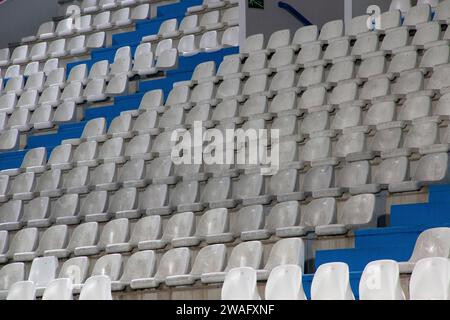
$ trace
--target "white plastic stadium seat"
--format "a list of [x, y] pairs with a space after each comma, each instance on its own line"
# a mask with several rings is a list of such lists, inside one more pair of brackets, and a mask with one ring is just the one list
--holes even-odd
[[227, 274], [222, 287], [221, 300], [261, 300], [257, 289], [256, 280], [256, 270], [248, 267], [238, 267], [230, 270]]

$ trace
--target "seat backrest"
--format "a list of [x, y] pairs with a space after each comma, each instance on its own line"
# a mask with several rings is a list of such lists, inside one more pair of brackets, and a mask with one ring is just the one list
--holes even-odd
[[290, 264], [288, 265], [280, 265], [274, 268], [271, 272], [267, 281], [265, 292], [265, 300], [306, 300], [306, 296], [303, 289], [302, 280], [302, 271], [301, 267], [295, 264]]
[[54, 218], [75, 216], [78, 212], [79, 207], [78, 194], [66, 194], [57, 199], [52, 205], [51, 211]]
[[316, 272], [315, 272], [311, 287], [311, 300], [354, 300], [354, 296], [350, 286], [348, 265], [340, 262], [328, 263], [320, 265]]
[[103, 228], [102, 232], [100, 236], [98, 245], [101, 247], [105, 247], [110, 244], [123, 243], [127, 243], [129, 236], [129, 223], [128, 219], [123, 218], [119, 218], [108, 222]]
[[58, 259], [53, 256], [49, 256], [45, 257], [40, 257], [33, 260], [29, 274], [28, 280], [33, 281], [36, 287], [46, 287], [49, 283], [49, 282], [55, 278], [58, 266]]
[[88, 276], [89, 262], [89, 258], [84, 256], [78, 257], [71, 258], [65, 261], [61, 267], [60, 272], [59, 270], [58, 278], [66, 278], [70, 279], [72, 283], [76, 285], [83, 284]]
[[25, 264], [21, 262], [16, 262], [18, 263], [10, 263], [3, 266], [0, 270], [0, 290], [8, 290], [14, 283], [25, 280]]
[[204, 273], [218, 272], [222, 272], [224, 270], [226, 263], [226, 246], [223, 244], [216, 244], [214, 245], [210, 245], [203, 248], [199, 251], [194, 262], [190, 273], [193, 275], [199, 276]]
[[260, 241], [250, 241], [241, 243], [234, 247], [228, 260], [228, 263], [225, 271], [229, 271], [234, 268], [241, 267], [248, 267], [256, 269], [260, 269], [262, 261], [263, 248]]
[[159, 264], [158, 269], [155, 275], [155, 279], [159, 281], [163, 281], [166, 277], [174, 275], [180, 275], [187, 274], [190, 268], [191, 254], [190, 249], [186, 248], [176, 248], [168, 251], [163, 255], [161, 259]]
[[103, 256], [96, 261], [94, 265], [93, 269], [90, 276], [99, 275], [105, 275], [109, 277], [113, 281], [118, 280], [121, 274], [122, 270], [123, 258], [121, 254], [109, 254]]
[[221, 299], [224, 300], [260, 300], [257, 288], [257, 277], [256, 272], [253, 268], [245, 267], [232, 268], [234, 269], [229, 270], [225, 278], [222, 288]]
[[35, 300], [36, 294], [36, 288], [35, 284], [31, 281], [18, 281], [20, 282], [15, 282], [9, 289], [8, 294], [6, 298], [6, 300]]
[[120, 211], [131, 210], [135, 209], [137, 206], [137, 190], [134, 188], [122, 188], [117, 191], [112, 198], [111, 202], [109, 206], [109, 212], [115, 213]]
[[400, 282], [398, 262], [391, 260], [380, 260], [376, 261], [372, 261], [365, 267], [359, 283], [359, 300], [404, 300], [405, 298]]
[[150, 278], [154, 276], [156, 269], [156, 256], [154, 251], [149, 250], [145, 251], [140, 251], [132, 254], [127, 261], [125, 265], [123, 273], [120, 279], [121, 283], [122, 282], [128, 283], [135, 279], [139, 279]]
[[264, 269], [270, 271], [276, 267], [280, 265], [297, 265], [304, 269], [305, 255], [305, 248], [303, 240], [300, 238], [290, 238], [288, 239], [283, 239], [276, 242], [272, 248], [266, 263]]
[[341, 210], [338, 210], [337, 217], [337, 222], [346, 225], [362, 225], [371, 223], [375, 222], [376, 216], [376, 198], [374, 194], [363, 194], [350, 197], [345, 203]]
[[73, 231], [67, 249], [73, 251], [75, 248], [83, 246], [91, 246], [97, 243], [98, 237], [98, 223], [94, 222], [88, 222], [78, 225]]
[[79, 300], [112, 300], [111, 287], [111, 280], [108, 276], [102, 275], [98, 275], [96, 276], [91, 276], [86, 282], [81, 290]]
[[45, 254], [45, 251], [49, 250], [62, 249], [66, 247], [68, 240], [68, 229], [67, 225], [55, 225], [46, 229], [40, 238], [39, 245], [37, 250], [38, 254]]
[[160, 216], [154, 215], [156, 216], [149, 216], [139, 219], [136, 223], [134, 227], [130, 238], [129, 243], [136, 245], [141, 241], [153, 240], [160, 239], [162, 234], [162, 225]]
[[45, 290], [43, 295], [42, 300], [73, 300], [73, 285], [71, 279], [62, 278], [60, 279], [55, 279], [50, 282]]
[[413, 270], [410, 281], [409, 290], [411, 300], [448, 300], [450, 288], [449, 265], [448, 258], [438, 257], [431, 257], [419, 260], [416, 264]]
[[412, 262], [417, 262], [422, 259], [432, 257], [439, 257], [450, 258], [450, 248], [449, 244], [450, 232], [450, 228], [443, 227], [441, 228], [434, 228], [428, 229], [422, 232], [417, 239], [412, 255], [409, 261]]
[[322, 198], [312, 200], [309, 204], [302, 208], [301, 220], [300, 225], [308, 227], [314, 227], [322, 225], [326, 225], [334, 223], [336, 219], [337, 210], [335, 198]]

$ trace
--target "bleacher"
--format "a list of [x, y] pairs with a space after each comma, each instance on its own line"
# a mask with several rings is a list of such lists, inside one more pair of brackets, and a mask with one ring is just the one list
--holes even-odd
[[[53, 299], [177, 299], [302, 300], [445, 299], [449, 297], [450, 220], [447, 216], [449, 184], [450, 49], [450, 0], [392, 1], [390, 10], [377, 17], [355, 16], [346, 28], [342, 20], [330, 21], [319, 28], [315, 25], [276, 31], [267, 39], [261, 34], [251, 35], [239, 46], [239, 2], [228, 0], [186, 0], [175, 2], [136, 0], [82, 0], [80, 17], [67, 16], [41, 25], [35, 35], [23, 38], [17, 47], [0, 50], [3, 79], [0, 112], [0, 299], [16, 300]], [[209, 135], [231, 129], [277, 130], [279, 137], [269, 143], [270, 150], [279, 150], [279, 170], [271, 176], [259, 173], [266, 164], [175, 164], [172, 157], [174, 132], [192, 133], [198, 124]], [[248, 158], [248, 142], [234, 147], [231, 152]]]

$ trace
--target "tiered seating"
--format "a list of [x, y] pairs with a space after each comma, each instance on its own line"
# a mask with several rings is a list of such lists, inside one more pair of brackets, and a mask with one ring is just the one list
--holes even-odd
[[[438, 257], [422, 258], [416, 265], [412, 273], [409, 288], [409, 299], [414, 300], [448, 300], [449, 292], [448, 258]], [[398, 262], [391, 260], [379, 260], [369, 263], [363, 271], [359, 285], [359, 300], [405, 300], [405, 295], [400, 283]], [[310, 296], [312, 300], [355, 300], [350, 283], [350, 276], [347, 264], [338, 262], [321, 265], [316, 271], [312, 283]], [[306, 300], [306, 296], [302, 286], [302, 270], [296, 265], [282, 265], [271, 271], [265, 290], [265, 296], [267, 300]], [[242, 267], [229, 270], [222, 288], [222, 300], [260, 300], [257, 287], [257, 273], [253, 268]]]
[[[85, 121], [81, 137], [65, 139], [48, 154], [43, 147], [28, 150], [20, 167], [0, 171], [0, 263], [0, 297], [10, 299], [52, 299], [80, 294], [80, 299], [112, 299], [111, 291], [157, 291], [159, 287], [189, 287], [222, 285], [222, 299], [260, 299], [257, 282], [266, 282], [264, 299], [406, 299], [398, 278], [401, 273], [411, 273], [410, 299], [448, 298], [448, 228], [431, 228], [433, 223], [420, 225], [423, 231], [409, 260], [407, 245], [401, 247], [402, 258], [388, 259], [389, 254], [354, 265], [344, 250], [306, 252], [303, 238], [331, 241], [351, 235], [355, 237], [354, 256], [378, 249], [367, 240], [360, 240], [363, 232], [378, 234], [383, 229], [395, 233], [396, 214], [392, 214], [391, 228], [384, 228], [379, 218], [385, 216], [386, 198], [422, 190], [430, 185], [448, 183], [448, 93], [450, 68], [447, 31], [441, 31], [449, 18], [449, 0], [433, 6], [422, 2], [413, 7], [403, 4], [409, 1], [393, 1], [391, 8], [368, 28], [367, 16], [355, 17], [345, 34], [342, 20], [327, 22], [319, 31], [317, 26], [302, 27], [293, 34], [288, 30], [277, 31], [265, 42], [263, 34], [249, 36], [238, 54], [228, 55], [219, 63], [211, 60], [197, 64], [190, 79], [175, 82], [167, 96], [161, 88], [144, 92], [139, 107], [114, 117], [106, 115]], [[237, 45], [237, 6], [229, 1], [205, 0], [202, 5], [189, 8], [184, 19], [167, 19], [156, 34], [143, 37], [139, 46], [118, 46], [113, 63], [105, 60], [74, 64], [66, 76], [58, 77], [56, 67], [49, 87], [42, 83], [41, 96], [25, 107], [16, 107], [16, 96], [32, 96], [21, 75], [9, 78], [4, 91], [13, 102], [3, 117], [6, 131], [0, 136], [0, 148], [7, 151], [18, 146], [19, 132], [52, 125], [59, 121], [49, 117], [35, 123], [22, 111], [58, 107], [54, 113], [74, 120], [75, 104], [96, 102], [125, 93], [128, 81], [176, 67], [180, 58]], [[280, 149], [280, 168], [272, 177], [259, 174], [265, 163], [218, 165], [173, 164], [171, 157], [173, 147], [172, 132], [191, 132], [197, 122], [207, 134], [216, 129], [278, 129], [280, 138], [270, 144]], [[82, 1], [83, 13], [99, 11], [94, 20], [105, 18], [104, 10], [119, 6], [118, 1]], [[115, 14], [126, 8], [142, 6], [136, 1], [124, 1]], [[245, 155], [247, 144], [233, 146], [233, 153]], [[380, 279], [378, 286], [371, 286], [374, 271]], [[304, 262], [315, 258], [316, 271]], [[72, 114], [58, 109], [64, 105]]]
[[[155, 75], [159, 72], [178, 68], [178, 48], [192, 48], [193, 42], [168, 38], [156, 43], [143, 43], [134, 49], [129, 46], [119, 47], [112, 62], [105, 60], [96, 61], [90, 68], [86, 63], [72, 65], [66, 72], [64, 67], [59, 67], [58, 58], [66, 58], [67, 54], [83, 54], [88, 48], [98, 48], [104, 45], [105, 37], [104, 31], [89, 35], [87, 41], [88, 47], [84, 47], [84, 35], [74, 37], [65, 45], [66, 38], [70, 33], [86, 31], [73, 29], [72, 18], [66, 18], [59, 23], [56, 29], [69, 28], [66, 33], [50, 32], [53, 23], [44, 23], [39, 30], [37, 38], [60, 37], [47, 48], [46, 42], [40, 42], [31, 46], [26, 44], [16, 48], [10, 58], [8, 49], [3, 50], [6, 65], [9, 61], [16, 64], [9, 66], [5, 74], [7, 84], [0, 99], [2, 102], [0, 110], [0, 129], [5, 131], [0, 150], [16, 150], [19, 146], [19, 132], [47, 129], [59, 124], [77, 120], [77, 105], [101, 101], [128, 92], [128, 78]], [[189, 52], [181, 50], [180, 55], [189, 56], [201, 52], [213, 52], [225, 47], [238, 45], [237, 7], [227, 3], [222, 23], [216, 23], [214, 31], [209, 26], [212, 18], [205, 18], [199, 27], [194, 30], [197, 35], [202, 37], [199, 48]], [[147, 18], [149, 11], [149, 4], [143, 4], [132, 8], [136, 13], [129, 22]], [[215, 10], [204, 15], [218, 17], [221, 11]], [[176, 19], [171, 19], [162, 23], [160, 28], [162, 33], [168, 21], [176, 21]], [[49, 58], [41, 70], [38, 62]], [[31, 59], [30, 63], [22, 68], [18, 63], [25, 63]], [[119, 10], [116, 13], [131, 9], [127, 7]], [[155, 35], [152, 40], [157, 40], [160, 35]], [[114, 28], [118, 27], [118, 23], [113, 23]], [[102, 11], [97, 15], [103, 15], [106, 11]], [[131, 2], [122, 4], [128, 6]], [[223, 35], [218, 38], [223, 30]]]

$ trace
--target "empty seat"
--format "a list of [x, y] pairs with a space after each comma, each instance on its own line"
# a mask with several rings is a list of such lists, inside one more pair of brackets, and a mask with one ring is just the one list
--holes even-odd
[[117, 27], [121, 27], [126, 26], [132, 23], [132, 20], [130, 16], [131, 12], [130, 8], [129, 7], [125, 7], [114, 12], [111, 17], [111, 22], [113, 26]]
[[448, 258], [438, 257], [429, 257], [418, 261], [415, 266], [410, 279], [409, 291], [411, 300], [448, 300], [449, 294], [449, 277], [448, 273], [449, 268], [448, 263]]
[[35, 300], [36, 296], [36, 289], [34, 283], [31, 281], [21, 281], [14, 283], [9, 289], [8, 294], [6, 298], [6, 300]]
[[88, 102], [92, 102], [101, 101], [106, 99], [105, 88], [105, 80], [103, 79], [93, 79], [88, 82], [83, 92], [83, 95]]
[[112, 26], [111, 21], [111, 15], [110, 11], [104, 11], [95, 15], [92, 22], [92, 27], [96, 30], [100, 30], [109, 28]]
[[215, 30], [213, 31], [209, 31], [203, 34], [200, 40], [199, 45], [200, 50], [201, 50], [208, 53], [210, 52], [214, 52], [219, 50], [223, 48], [222, 47], [218, 38], [218, 34]]
[[51, 42], [48, 47], [47, 53], [48, 57], [53, 58], [58, 58], [67, 55], [66, 46], [66, 40], [64, 39], [59, 39]]
[[65, 225], [56, 225], [46, 229], [42, 235], [40, 240], [39, 245], [34, 255], [40, 256], [42, 255], [47, 256], [51, 256], [53, 250], [59, 250], [65, 248], [67, 244], [68, 240], [68, 227]]
[[10, 200], [0, 206], [0, 230], [15, 230], [19, 229], [22, 225], [21, 218], [22, 218], [23, 210], [22, 201], [18, 200]]
[[129, 46], [125, 46], [118, 49], [116, 52], [113, 63], [110, 65], [110, 69], [109, 74], [112, 75], [125, 74], [130, 75], [131, 65], [132, 61], [131, 60], [131, 49]]
[[90, 70], [88, 75], [87, 80], [99, 79], [103, 79], [107, 80], [109, 77], [109, 64], [108, 60], [102, 60], [93, 64]]
[[26, 62], [27, 62], [28, 55], [28, 51], [29, 47], [26, 45], [21, 45], [23, 46], [16, 47], [13, 51], [11, 55], [10, 60], [13, 64], [20, 64]]
[[230, 270], [229, 271], [226, 276], [222, 287], [221, 300], [233, 300], [237, 299], [242, 300], [261, 300], [258, 292], [257, 285], [257, 278], [255, 270], [249, 267], [237, 267]]
[[73, 285], [71, 279], [65, 278], [60, 279], [55, 279], [50, 282], [47, 286], [43, 294], [42, 300], [73, 300]]
[[35, 62], [29, 62], [25, 67], [23, 73], [24, 76], [30, 76], [38, 72], [39, 72], [40, 67], [38, 61], [33, 61]]
[[60, 100], [60, 90], [59, 86], [56, 85], [45, 88], [40, 97], [39, 96], [38, 104], [43, 105], [47, 105], [54, 106], [58, 105], [58, 104]]
[[30, 119], [30, 125], [32, 125], [34, 129], [39, 130], [43, 129], [47, 129], [53, 127], [53, 108], [50, 106], [41, 106], [34, 110], [34, 111]]
[[84, 216], [86, 220], [91, 220], [95, 221], [102, 220], [107, 220], [111, 217], [106, 213], [107, 209], [107, 205], [108, 195], [106, 191], [95, 191], [89, 193], [81, 206], [80, 210], [80, 214]]
[[392, 260], [380, 260], [376, 261], [373, 261], [366, 265], [360, 280], [359, 287], [359, 300], [404, 300], [405, 298], [400, 282], [399, 273], [399, 268], [397, 262]]
[[[82, 84], [79, 82], [70, 82], [64, 89], [59, 99], [63, 102], [71, 102], [80, 103], [84, 101], [84, 98], [82, 94]], [[58, 90], [59, 91], [59, 87], [56, 87]]]
[[58, 23], [55, 30], [55, 35], [59, 37], [67, 36], [68, 35], [72, 34], [73, 30], [74, 23], [72, 18], [67, 18], [58, 22]]
[[9, 64], [10, 58], [10, 49], [8, 48], [4, 48], [0, 49], [0, 66], [4, 66]]
[[3, 112], [10, 114], [12, 113], [16, 104], [17, 100], [16, 95], [13, 93], [8, 93], [1, 96], [0, 97], [0, 111]]
[[292, 48], [297, 51], [301, 46], [309, 42], [312, 42], [317, 40], [318, 36], [319, 33], [318, 28], [315, 24], [310, 26], [300, 27], [295, 33], [293, 38], [292, 41]]
[[153, 74], [157, 72], [157, 70], [154, 65], [154, 60], [153, 53], [151, 50], [151, 45], [148, 43], [144, 43], [139, 45], [136, 49], [134, 57], [134, 61], [132, 69], [133, 72], [142, 76], [147, 75]]
[[21, 108], [14, 111], [9, 118], [7, 126], [12, 129], [16, 129], [20, 131], [21, 132], [28, 131], [30, 130], [30, 126], [29, 122], [30, 118], [30, 111], [25, 108]]
[[[63, 68], [59, 68], [51, 71], [47, 77], [44, 84], [45, 87], [57, 86], [61, 88], [65, 83], [65, 69]], [[28, 85], [28, 80], [25, 88], [27, 89]]]
[[305, 249], [303, 240], [300, 238], [292, 238], [290, 239], [283, 239], [278, 241], [273, 245], [266, 263], [263, 269], [257, 271], [259, 280], [265, 280], [269, 277], [271, 270], [280, 265], [299, 265], [303, 270], [305, 259]]
[[47, 197], [40, 197], [32, 200], [25, 205], [22, 221], [26, 223], [28, 227], [48, 227], [50, 224], [50, 199]]
[[321, 29], [318, 39], [318, 40], [323, 41], [327, 41], [340, 37], [344, 35], [344, 24], [342, 20], [333, 20], [335, 21], [330, 21], [324, 24]]
[[36, 181], [35, 177], [35, 173], [31, 172], [26, 172], [19, 175], [15, 178], [9, 191], [10, 195], [15, 199], [20, 200], [29, 200], [34, 197], [34, 193], [33, 193]]
[[110, 255], [105, 255], [100, 258], [96, 261], [91, 273], [91, 276], [101, 275], [105, 275], [109, 277], [113, 281], [117, 281], [119, 278], [122, 272], [123, 257], [119, 254], [108, 254]]
[[411, 9], [411, 1], [409, 0], [392, 0], [390, 5], [389, 10], [399, 10], [404, 13]]
[[178, 45], [178, 50], [182, 56], [186, 56], [186, 57], [198, 54], [200, 50], [199, 50], [197, 42], [196, 44], [196, 39], [194, 35], [186, 35], [181, 38]]
[[173, 69], [176, 69], [178, 65], [178, 50], [174, 48], [163, 51], [161, 55], [158, 59], [155, 66], [156, 69], [162, 71]]
[[20, 262], [16, 263], [10, 263], [3, 266], [0, 270], [0, 299], [4, 300], [6, 297], [11, 286], [17, 282], [25, 280], [25, 264]]
[[96, 11], [98, 8], [97, 3], [98, 5], [98, 0], [83, 0], [81, 3], [81, 9], [83, 13], [87, 13]]
[[49, 282], [55, 279], [58, 266], [58, 259], [55, 257], [49, 256], [45, 257], [35, 258], [32, 263], [28, 278], [28, 280], [33, 282], [36, 288], [36, 295], [41, 297], [45, 289]]
[[[108, 210], [109, 214], [107, 217], [114, 213], [116, 217], [123, 218], [136, 218], [141, 215], [137, 209], [138, 200], [137, 196], [137, 192], [135, 188], [122, 188], [117, 191], [110, 202]], [[96, 216], [92, 217], [93, 219], [97, 218], [101, 219], [102, 215], [101, 214]]]
[[57, 108], [54, 112], [53, 115], [53, 122], [56, 123], [70, 122], [75, 120], [76, 118], [76, 107], [74, 102], [62, 102]]
[[121, 278], [117, 281], [112, 281], [112, 290], [115, 291], [119, 290], [123, 290], [130, 285], [133, 280], [150, 278], [153, 277], [156, 271], [156, 259], [155, 252], [149, 250], [147, 251], [140, 251], [135, 253], [130, 256], [125, 265]]
[[111, 280], [108, 276], [104, 275], [95, 275], [86, 280], [80, 293], [79, 300], [112, 300], [111, 289]]
[[450, 228], [434, 228], [423, 231], [416, 240], [415, 248], [408, 262], [399, 262], [399, 268], [400, 272], [405, 273], [411, 273], [416, 263], [422, 259], [426, 258], [437, 257], [441, 257], [448, 258], [450, 255], [450, 250], [448, 238], [450, 237]]
[[111, 78], [107, 85], [105, 90], [105, 94], [108, 96], [117, 96], [126, 93], [128, 84], [128, 78], [126, 74], [120, 74]]
[[65, 193], [74, 193], [83, 194], [89, 191], [88, 181], [89, 181], [89, 166], [80, 166], [72, 169], [64, 176], [63, 181], [62, 189], [63, 189]]
[[316, 272], [315, 272], [311, 287], [311, 300], [355, 300], [350, 284], [348, 264], [337, 262], [335, 263], [328, 263], [320, 265]]
[[173, 48], [173, 40], [171, 39], [166, 39], [159, 42], [154, 52], [155, 53], [155, 57], [158, 58], [160, 57], [162, 53]]
[[19, 96], [22, 94], [24, 85], [24, 77], [20, 75], [21, 76], [14, 77], [9, 79], [5, 86], [3, 90], [5, 94], [11, 93], [16, 94], [14, 95]]
[[79, 203], [78, 194], [67, 194], [69, 195], [64, 195], [55, 201], [52, 206], [52, 216], [55, 220], [55, 224], [75, 224], [79, 223], [80, 218], [78, 215]]
[[84, 35], [80, 35], [69, 40], [67, 44], [67, 50], [68, 54], [73, 55], [81, 54], [87, 51], [87, 49], [85, 45], [86, 38]]
[[87, 68], [86, 64], [79, 64], [71, 68], [67, 78], [67, 82], [74, 82], [78, 81], [83, 83], [85, 85], [88, 74]]
[[105, 32], [98, 32], [88, 36], [85, 43], [85, 47], [88, 49], [97, 49], [103, 47], [105, 43]]
[[89, 263], [89, 258], [84, 256], [82, 257], [77, 257], [71, 258], [67, 260], [63, 263], [61, 267], [57, 279], [70, 279], [72, 284], [74, 293], [79, 291], [86, 279], [88, 275]]
[[218, 29], [222, 27], [223, 27], [223, 23], [220, 22], [220, 12], [217, 10], [213, 10], [215, 11], [210, 11], [202, 15], [199, 25], [205, 29], [207, 30], [211, 30]]
[[36, 44], [34, 44], [29, 53], [29, 59], [32, 61], [37, 61], [44, 60], [47, 56], [47, 43], [45, 42], [41, 42]]
[[266, 284], [265, 295], [265, 300], [306, 300], [306, 296], [303, 289], [302, 280], [302, 270], [300, 266], [293, 264], [295, 265], [281, 265], [274, 268], [271, 272]]

